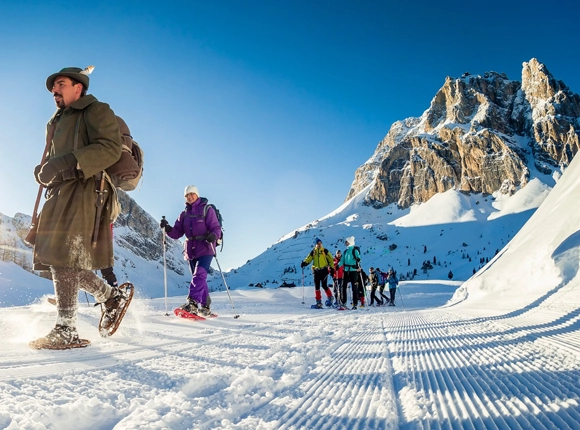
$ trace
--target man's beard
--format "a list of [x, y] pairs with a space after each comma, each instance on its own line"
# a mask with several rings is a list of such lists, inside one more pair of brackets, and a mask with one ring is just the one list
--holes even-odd
[[61, 109], [65, 108], [65, 104], [62, 95], [59, 94], [59, 98], [55, 97], [54, 96], [55, 103], [57, 107], [57, 108]]

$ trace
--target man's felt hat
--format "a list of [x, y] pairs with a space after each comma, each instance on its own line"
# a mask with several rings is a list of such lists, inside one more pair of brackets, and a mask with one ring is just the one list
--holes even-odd
[[49, 92], [51, 92], [54, 85], [54, 82], [58, 76], [64, 76], [75, 79], [83, 84], [86, 91], [89, 87], [89, 75], [94, 68], [94, 66], [90, 66], [84, 69], [76, 67], [66, 67], [60, 70], [60, 71], [49, 76], [46, 81], [46, 86]]

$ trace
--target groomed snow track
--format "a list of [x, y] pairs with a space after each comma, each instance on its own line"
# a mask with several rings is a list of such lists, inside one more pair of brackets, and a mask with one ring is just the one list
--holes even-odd
[[[96, 337], [90, 348], [72, 353], [41, 352], [24, 354], [12, 343], [0, 358], [0, 427], [33, 428], [33, 423], [66, 429], [75, 428], [76, 421], [67, 422], [63, 411], [79, 409], [95, 428], [204, 429], [580, 429], [580, 354], [575, 346], [580, 345], [580, 332], [572, 329], [578, 322], [578, 312], [525, 312], [517, 315], [488, 317], [461, 314], [453, 308], [407, 311], [400, 308], [376, 308], [348, 311], [297, 309], [295, 314], [284, 313], [252, 321], [251, 305], [247, 305], [241, 319], [235, 320], [223, 309], [219, 318], [193, 324], [187, 320], [165, 317], [157, 310], [141, 308], [138, 321], [129, 316], [117, 335], [106, 340]], [[94, 329], [97, 318], [89, 308], [81, 316], [83, 333]], [[10, 314], [23, 311], [8, 308], [0, 319], [0, 323], [8, 324]], [[39, 315], [50, 322], [52, 314]], [[58, 391], [58, 400], [50, 396]]]

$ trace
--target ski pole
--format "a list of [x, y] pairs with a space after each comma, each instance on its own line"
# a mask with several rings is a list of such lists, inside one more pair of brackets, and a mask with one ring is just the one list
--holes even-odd
[[302, 304], [305, 304], [305, 294], [304, 277], [304, 267], [302, 267], [302, 285], [303, 295]]
[[[166, 237], [164, 229], [162, 229], [162, 242], [163, 250], [164, 272], [164, 281], [165, 303], [165, 316], [169, 316], [167, 304], [167, 281], [166, 260]], [[162, 220], [165, 220], [165, 216], [162, 216]]]
[[400, 289], [400, 288], [397, 284], [396, 291], [400, 292], [399, 293], [399, 297], [401, 298], [401, 302], [403, 309], [404, 307], [404, 303], [402, 295]]
[[85, 290], [85, 295], [87, 303], [87, 306], [91, 307], [90, 306], [90, 305], [87, 292]]
[[359, 262], [357, 262], [357, 263], [359, 270], [359, 276], [361, 281], [361, 285], [363, 290], [363, 295], [367, 301], [367, 305], [370, 302], [369, 297], [368, 298], [366, 287], [363, 280], [362, 273], [362, 268]]
[[240, 315], [236, 313], [234, 304], [232, 298], [230, 294], [229, 289], [220, 265], [217, 256], [217, 254], [215, 246], [213, 242], [210, 242], [211, 245], [214, 253], [214, 257], [215, 259], [223, 281], [233, 310], [234, 312], [234, 319], [236, 319], [240, 317]]

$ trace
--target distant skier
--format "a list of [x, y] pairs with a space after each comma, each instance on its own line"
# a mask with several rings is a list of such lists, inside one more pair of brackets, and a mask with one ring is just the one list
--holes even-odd
[[355, 239], [353, 235], [345, 239], [345, 241], [347, 248], [344, 252], [339, 262], [338, 267], [344, 267], [344, 273], [343, 286], [351, 284], [353, 299], [353, 305], [352, 309], [357, 309], [360, 278], [360, 273], [359, 275], [361, 257], [359, 249], [355, 247]]
[[211, 316], [210, 303], [207, 281], [207, 275], [213, 258], [215, 254], [215, 243], [221, 234], [221, 228], [215, 210], [210, 205], [206, 212], [207, 198], [200, 198], [198, 189], [193, 185], [188, 185], [184, 191], [184, 197], [186, 201], [186, 207], [171, 227], [164, 217], [159, 225], [171, 239], [177, 239], [186, 236], [184, 247], [185, 256], [189, 263], [192, 278], [186, 303], [180, 307], [187, 312], [205, 317]]
[[331, 307], [333, 299], [332, 293], [327, 284], [327, 279], [329, 272], [332, 276], [334, 273], [334, 262], [331, 253], [323, 247], [321, 239], [316, 238], [315, 247], [301, 263], [301, 269], [307, 266], [312, 262], [312, 267], [314, 274], [316, 308], [323, 308], [321, 298], [321, 293], [320, 288], [323, 288], [327, 297], [326, 305]]
[[377, 302], [377, 306], [382, 306], [383, 302], [380, 298], [376, 297], [376, 292], [379, 284], [378, 273], [376, 273], [373, 267], [370, 267], [369, 272], [369, 281], [371, 285], [370, 304], [370, 306], [373, 306], [375, 301]]
[[334, 261], [334, 273], [335, 297], [336, 303], [342, 306], [346, 305], [347, 298], [346, 289], [346, 284], [343, 283], [344, 273], [344, 268], [342, 267], [338, 268], [338, 264], [342, 256], [341, 250], [337, 250], [335, 254]]
[[388, 304], [390, 302], [390, 298], [385, 295], [384, 292], [385, 287], [387, 282], [387, 273], [381, 271], [379, 267], [375, 268], [375, 272], [377, 275], [379, 282], [379, 291], [381, 300], [384, 304]]
[[396, 290], [398, 283], [399, 282], [395, 272], [394, 272], [393, 268], [390, 268], [388, 273], [387, 276], [387, 282], [389, 285], [390, 301], [389, 305], [391, 306], [395, 306], [395, 296]]

